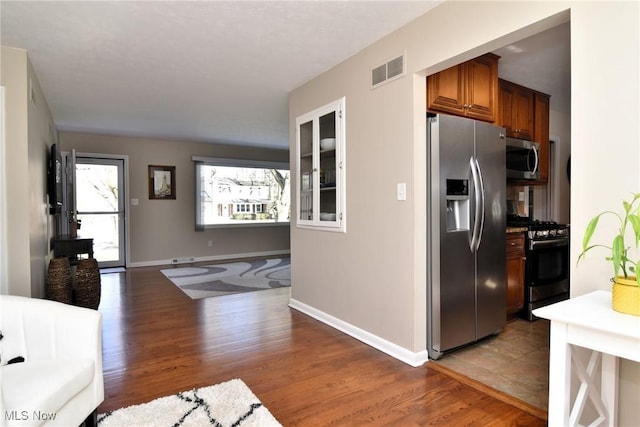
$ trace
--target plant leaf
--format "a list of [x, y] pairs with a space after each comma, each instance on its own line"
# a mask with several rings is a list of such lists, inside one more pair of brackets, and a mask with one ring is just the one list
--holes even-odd
[[[603, 248], [609, 251], [611, 251], [611, 247], [604, 245], [599, 244], [595, 244], [588, 247], [580, 254], [577, 260], [576, 265], [583, 259], [586, 259], [586, 253], [590, 251], [590, 250], [594, 248], [599, 247]], [[612, 257], [606, 256], [605, 259], [606, 261], [610, 262], [612, 261]]]
[[624, 239], [622, 235], [616, 235], [612, 243], [612, 258], [614, 266], [614, 272], [615, 276], [614, 277], [618, 275], [619, 270], [620, 270], [623, 258], [626, 258], [625, 253], [624, 243]]
[[585, 231], [585, 234], [583, 238], [583, 253], [586, 252], [589, 243], [597, 226], [599, 219], [602, 214], [600, 214], [593, 218], [592, 218], [587, 227]]
[[640, 241], [640, 216], [636, 215], [630, 215], [628, 219], [632, 226], [634, 232], [635, 238], [635, 247], [638, 247], [638, 245]]

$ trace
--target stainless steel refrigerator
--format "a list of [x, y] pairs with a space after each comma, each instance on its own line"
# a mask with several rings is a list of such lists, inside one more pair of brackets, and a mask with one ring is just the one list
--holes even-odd
[[506, 322], [506, 263], [505, 259], [506, 231], [506, 199], [505, 132], [503, 128], [475, 120], [445, 115], [431, 115], [427, 118], [428, 154], [428, 223], [427, 244], [428, 352], [430, 358], [437, 359], [450, 350], [500, 332]]

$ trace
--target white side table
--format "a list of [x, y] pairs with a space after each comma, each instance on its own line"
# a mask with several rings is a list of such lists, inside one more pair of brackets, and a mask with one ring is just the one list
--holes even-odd
[[[624, 358], [640, 362], [640, 317], [618, 313], [611, 308], [611, 293], [606, 291], [597, 291], [537, 309], [533, 312], [536, 316], [551, 320], [550, 334], [549, 406], [548, 417], [549, 426], [574, 426], [578, 425], [587, 400], [590, 400], [600, 416], [590, 425], [605, 425], [613, 427], [617, 424], [618, 358]], [[572, 366], [580, 382], [575, 402], [570, 402], [570, 391]], [[592, 350], [587, 364], [573, 355], [572, 346], [577, 346]], [[598, 393], [594, 373], [599, 364], [601, 365], [601, 376], [600, 389]]]

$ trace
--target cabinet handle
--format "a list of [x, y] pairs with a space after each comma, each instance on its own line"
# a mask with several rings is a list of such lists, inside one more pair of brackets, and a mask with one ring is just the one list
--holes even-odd
[[317, 172], [319, 170], [317, 168], [313, 168], [313, 172]]

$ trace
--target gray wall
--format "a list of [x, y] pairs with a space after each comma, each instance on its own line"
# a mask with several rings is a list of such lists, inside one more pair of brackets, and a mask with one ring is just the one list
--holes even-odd
[[[61, 132], [59, 136], [63, 151], [74, 149], [79, 153], [96, 153], [129, 156], [129, 176], [127, 202], [130, 236], [130, 266], [162, 264], [173, 258], [191, 257], [210, 259], [219, 259], [262, 254], [288, 253], [290, 247], [288, 226], [276, 226], [241, 228], [216, 228], [198, 232], [194, 231], [195, 168], [191, 156], [225, 157], [257, 160], [288, 161], [288, 150], [273, 150], [184, 141], [81, 133]], [[176, 200], [148, 200], [148, 165], [176, 166]], [[129, 203], [132, 198], [139, 199], [139, 205], [134, 206]], [[207, 246], [211, 239], [213, 247]]]

